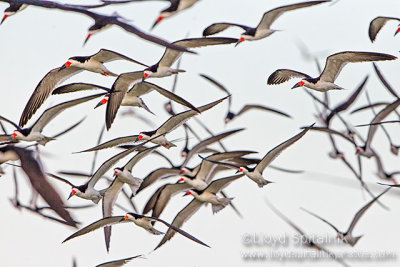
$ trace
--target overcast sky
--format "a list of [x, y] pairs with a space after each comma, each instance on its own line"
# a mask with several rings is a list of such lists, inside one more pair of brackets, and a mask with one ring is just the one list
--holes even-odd
[[[292, 241], [296, 233], [269, 209], [263, 200], [267, 198], [278, 208], [309, 234], [332, 238], [336, 235], [328, 226], [300, 210], [299, 206], [310, 209], [345, 231], [354, 215], [370, 199], [360, 189], [352, 173], [338, 160], [333, 160], [327, 155], [331, 148], [327, 136], [311, 132], [276, 158], [273, 165], [304, 171], [301, 175], [284, 173], [267, 168], [263, 177], [276, 182], [261, 189], [246, 177], [235, 182], [226, 189], [244, 218], [239, 218], [230, 207], [213, 216], [210, 206], [202, 207], [182, 228], [212, 247], [206, 248], [177, 235], [157, 251], [148, 254], [163, 237], [150, 235], [133, 224], [118, 225], [113, 227], [110, 253], [105, 250], [103, 231], [99, 230], [61, 245], [61, 242], [75, 230], [44, 219], [27, 211], [18, 211], [8, 201], [15, 193], [10, 167], [6, 168], [7, 175], [0, 177], [0, 205], [2, 212], [2, 231], [0, 240], [1, 266], [72, 266], [72, 258], [76, 258], [79, 267], [94, 266], [103, 262], [146, 253], [148, 259], [137, 259], [125, 266], [282, 266], [282, 261], [243, 261], [243, 253], [252, 252], [260, 253], [297, 251], [304, 252], [313, 250], [300, 248]], [[265, 39], [241, 44], [236, 48], [232, 45], [196, 49], [199, 55], [184, 55], [181, 67], [188, 72], [180, 74], [176, 93], [197, 106], [202, 105], [223, 97], [223, 93], [197, 75], [206, 73], [226, 86], [232, 92], [233, 112], [248, 103], [262, 104], [288, 112], [294, 119], [256, 111], [247, 113], [225, 126], [223, 122], [228, 103], [223, 103], [198, 117], [216, 133], [243, 127], [247, 129], [223, 142], [231, 150], [255, 150], [260, 158], [275, 146], [299, 132], [300, 128], [316, 121], [314, 105], [302, 88], [290, 89], [297, 81], [293, 80], [278, 86], [267, 86], [267, 78], [275, 69], [288, 68], [307, 73], [315, 77], [319, 75], [314, 62], [302, 56], [297, 44], [303, 43], [319, 60], [322, 65], [330, 54], [343, 51], [373, 51], [399, 55], [400, 36], [392, 37], [398, 26], [395, 22], [388, 23], [379, 34], [374, 44], [368, 38], [369, 22], [377, 16], [399, 17], [400, 3], [394, 0], [340, 0], [335, 5], [324, 4], [283, 14], [271, 27], [280, 31]], [[29, 7], [16, 15], [7, 19], [0, 27], [1, 43], [0, 77], [2, 82], [0, 93], [0, 114], [17, 122], [26, 103], [37, 84], [48, 71], [63, 64], [69, 57], [94, 54], [101, 48], [113, 50], [150, 65], [159, 61], [164, 49], [117, 28], [113, 27], [93, 36], [83, 48], [82, 44], [93, 21], [82, 15], [33, 7]], [[172, 42], [187, 37], [199, 37], [205, 27], [215, 22], [231, 22], [253, 26], [257, 25], [263, 13], [273, 8], [299, 1], [259, 0], [203, 0], [191, 8], [159, 24], [151, 33]], [[92, 155], [71, 153], [94, 146], [104, 121], [105, 107], [93, 110], [96, 100], [64, 112], [45, 128], [44, 133], [51, 136], [86, 116], [85, 122], [76, 129], [41, 149], [45, 171], [56, 172], [62, 170], [90, 172]], [[339, 253], [398, 253], [400, 234], [397, 230], [400, 222], [399, 193], [394, 189], [381, 200], [390, 208], [390, 212], [374, 205], [364, 216], [355, 229], [355, 235], [364, 235], [356, 247], [338, 246], [328, 248]], [[366, 88], [373, 102], [394, 100], [379, 81], [370, 63], [348, 64], [335, 82], [347, 90], [330, 92], [332, 106], [343, 101], [368, 74], [369, 78]], [[95, 11], [107, 14], [117, 11], [142, 30], [148, 31], [161, 10], [168, 6], [163, 0], [106, 7]], [[104, 140], [154, 129], [133, 117], [118, 117], [110, 131], [105, 134]], [[162, 107], [166, 99], [152, 92], [143, 98], [156, 117], [136, 108], [135, 112], [153, 121], [156, 128], [169, 117]], [[372, 145], [381, 154], [387, 171], [399, 171], [399, 159], [390, 153], [387, 140], [380, 129]], [[276, 249], [267, 245], [247, 247], [242, 238], [250, 236], [285, 237], [290, 239], [285, 249]], [[156, 168], [169, 166], [166, 161], [151, 155], [134, 167], [134, 176], [143, 177]], [[114, 78], [83, 71], [66, 82], [85, 82], [108, 86], [112, 85]], [[399, 60], [392, 62], [381, 62], [377, 64], [395, 89], [400, 85]], [[371, 184], [371, 188], [377, 195], [385, 188], [377, 185], [375, 160], [363, 158], [364, 179]], [[161, 217], [170, 222], [193, 197], [182, 198], [180, 194], [173, 198]], [[101, 218], [101, 204], [94, 208], [73, 212], [75, 218], [84, 226]], [[141, 70], [140, 66], [125, 62], [113, 62], [107, 65], [115, 73]], [[352, 125], [367, 123], [373, 118], [370, 110], [355, 115], [343, 114]], [[140, 211], [151, 195], [164, 181], [143, 191], [134, 199]], [[82, 95], [50, 97], [36, 114], [32, 121], [48, 107]], [[30, 199], [29, 184], [21, 172], [19, 178], [21, 202], [28, 203]], [[176, 165], [181, 164], [180, 152], [183, 142], [174, 149], [162, 149]], [[352, 145], [337, 141], [351, 164], [357, 163]], [[339, 266], [331, 260], [311, 262], [306, 257], [304, 266]], [[96, 167], [119, 151], [111, 149], [100, 152]], [[70, 192], [69, 186], [53, 181], [65, 202]], [[171, 89], [173, 77], [150, 80], [167, 89]], [[395, 144], [400, 144], [398, 125], [387, 125]], [[352, 266], [376, 266], [379, 262], [358, 260], [346, 261]], [[218, 35], [239, 38], [241, 29], [230, 29]], [[204, 139], [209, 136], [193, 120], [189, 122]], [[88, 204], [85, 200], [74, 197], [65, 203], [73, 205]], [[181, 128], [168, 135], [171, 139], [185, 137]], [[366, 95], [362, 93], [353, 108], [366, 104]], [[379, 261], [382, 266], [398, 266], [398, 261]], [[343, 131], [343, 125], [335, 120], [332, 126]], [[234, 170], [218, 174], [218, 178], [232, 175]], [[284, 266], [298, 266], [298, 262], [288, 261]], [[124, 215], [123, 211], [115, 207], [114, 215]], [[194, 166], [200, 161], [196, 156], [189, 165]], [[71, 182], [79, 184], [85, 181], [71, 178]], [[366, 136], [368, 128], [361, 128], [361, 133]], [[95, 188], [103, 188], [106, 183], [100, 182]], [[175, 110], [184, 110], [180, 105], [174, 105]], [[193, 138], [189, 141], [192, 147], [197, 141]], [[178, 176], [167, 181], [177, 182]], [[1, 3], [0, 8], [5, 9], [8, 5]], [[116, 165], [122, 166], [128, 158]]]

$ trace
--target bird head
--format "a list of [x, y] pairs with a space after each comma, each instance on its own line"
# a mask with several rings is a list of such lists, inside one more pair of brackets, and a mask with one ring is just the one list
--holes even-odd
[[235, 47], [244, 41], [245, 41], [245, 37], [244, 39], [243, 34], [237, 41], [235, 45]]
[[233, 112], [229, 111], [226, 116], [225, 119], [225, 124], [229, 123], [235, 116], [235, 114]]
[[10, 16], [9, 13], [8, 15], [6, 11], [0, 23], [0, 26], [6, 19], [6, 18]]
[[142, 133], [140, 133], [137, 137], [135, 141], [135, 142], [140, 141], [144, 138], [145, 135]]
[[107, 103], [109, 99], [109, 96], [107, 95], [105, 95], [103, 99], [94, 107], [97, 108]]
[[21, 133], [17, 130], [15, 130], [11, 135], [11, 139], [16, 139]]
[[135, 219], [135, 218], [132, 213], [126, 213], [126, 215], [119, 221], [123, 221], [131, 219]]
[[151, 71], [149, 70], [144, 70], [143, 73], [142, 83], [145, 79], [147, 79], [151, 73]]
[[79, 192], [81, 191], [77, 188], [72, 188], [71, 192], [67, 200], [69, 200], [72, 196], [76, 195], [77, 192]]
[[122, 171], [122, 169], [120, 168], [114, 168], [114, 176], [115, 176], [119, 175]]
[[395, 33], [394, 34], [395, 37], [400, 31], [400, 25], [399, 25]]
[[91, 26], [88, 30], [88, 33], [84, 41], [83, 46], [84, 46], [91, 37], [92, 35], [96, 33], [102, 28], [104, 28], [99, 25], [95, 23], [95, 24]]
[[172, 107], [172, 105], [170, 101], [169, 101], [165, 103], [164, 106], [165, 110], [170, 114], [173, 115], [172, 112], [173, 112]]
[[151, 28], [151, 30], [155, 28], [154, 27], [158, 24], [166, 17], [165, 14], [161, 13], [157, 18], [153, 24]]
[[399, 149], [399, 147], [394, 145], [391, 145], [390, 148], [391, 152], [395, 155], [398, 155]]
[[188, 192], [187, 190], [183, 196], [186, 196], [194, 194], [193, 193], [193, 191], [192, 190], [188, 190]]
[[244, 172], [245, 168], [246, 167], [240, 167], [237, 171], [236, 173], [240, 173]]
[[295, 89], [294, 88], [305, 86], [303, 85], [305, 84], [303, 80], [300, 81], [294, 85], [291, 89]]

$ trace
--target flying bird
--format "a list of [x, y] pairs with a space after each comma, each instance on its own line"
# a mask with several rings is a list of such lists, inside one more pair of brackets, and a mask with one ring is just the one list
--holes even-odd
[[196, 110], [188, 110], [177, 114], [172, 116], [159, 127], [155, 130], [147, 132], [142, 132], [137, 135], [126, 136], [117, 138], [111, 140], [94, 147], [80, 152], [88, 152], [113, 147], [124, 144], [131, 143], [143, 140], [147, 140], [152, 142], [156, 144], [159, 144], [167, 148], [177, 146], [171, 142], [168, 142], [165, 135], [172, 131], [184, 123], [192, 117], [199, 114], [211, 108], [225, 100], [227, 97], [221, 99], [200, 107], [196, 108]]
[[[243, 107], [236, 113], [235, 113], [231, 110], [232, 102], [232, 98], [228, 98], [228, 111], [225, 117], [225, 125], [236, 117], [241, 115], [247, 111], [252, 110], [258, 110], [267, 111], [284, 116], [290, 118], [292, 117], [286, 113], [266, 106], [255, 104], [247, 104]], [[220, 89], [225, 92], [229, 95], [231, 94], [222, 84], [218, 82], [214, 79], [209, 76], [204, 74], [199, 75], [212, 83]]]
[[63, 243], [74, 238], [88, 233], [108, 225], [117, 224], [127, 222], [133, 222], [138, 226], [144, 229], [151, 234], [156, 235], [160, 235], [163, 233], [153, 227], [152, 222], [159, 222], [163, 224], [169, 228], [168, 231], [177, 232], [182, 235], [191, 240], [204, 246], [209, 247], [209, 246], [193, 236], [176, 226], [168, 223], [161, 219], [129, 212], [124, 216], [115, 216], [111, 217], [103, 218], [83, 228], [66, 238], [62, 243]]
[[276, 84], [280, 84], [294, 78], [302, 78], [302, 80], [294, 85], [291, 89], [304, 86], [310, 89], [322, 92], [325, 92], [329, 90], [339, 90], [344, 89], [334, 83], [334, 82], [342, 69], [347, 63], [379, 61], [394, 60], [398, 58], [391, 55], [381, 53], [369, 52], [354, 52], [346, 51], [330, 55], [326, 60], [325, 67], [319, 77], [314, 78], [304, 73], [288, 69], [278, 69], [270, 75], [267, 82], [269, 85]]
[[21, 11], [27, 7], [29, 5], [24, 4], [14, 3], [15, 2], [10, 2], [8, 7], [4, 10], [4, 15], [0, 23], [0, 25], [9, 17]]
[[376, 115], [372, 121], [370, 123], [370, 127], [369, 125], [367, 140], [366, 140], [364, 145], [362, 146], [357, 146], [356, 148], [356, 152], [361, 155], [369, 158], [375, 155], [376, 154], [371, 147], [372, 140], [375, 135], [376, 132], [379, 127], [379, 124], [376, 124], [383, 120], [391, 113], [400, 105], [400, 99], [399, 99], [388, 105], [378, 113]]
[[345, 243], [351, 245], [351, 246], [355, 246], [356, 244], [362, 236], [356, 236], [358, 237], [353, 236], [353, 232], [354, 228], [358, 222], [367, 210], [384, 194], [389, 190], [392, 188], [390, 187], [389, 187], [381, 193], [366, 204], [356, 213], [346, 232], [342, 232], [338, 230], [335, 226], [326, 220], [312, 212], [309, 211], [303, 208], [302, 209], [308, 213], [328, 224], [330, 226], [336, 231], [337, 235], [338, 238]]
[[230, 151], [232, 152], [216, 153], [207, 157], [207, 160], [202, 160], [201, 164], [191, 172], [186, 169], [185, 173], [181, 171], [182, 178], [179, 179], [177, 183], [172, 183], [166, 184], [158, 188], [156, 191], [147, 202], [143, 210], [144, 215], [152, 210], [152, 216], [159, 217], [173, 196], [181, 192], [192, 188], [199, 191], [205, 190], [217, 172], [226, 168], [217, 168], [218, 164], [213, 163], [212, 160], [225, 162], [226, 161], [232, 163], [233, 160], [242, 156], [255, 152], [249, 151]]
[[113, 156], [104, 162], [102, 164], [90, 178], [83, 185], [77, 186], [65, 179], [52, 175], [54, 179], [55, 178], [71, 186], [72, 188], [71, 192], [68, 199], [75, 195], [81, 198], [85, 199], [90, 200], [96, 204], [100, 201], [106, 192], [107, 188], [99, 191], [94, 188], [95, 185], [104, 174], [121, 159], [133, 152], [136, 151], [137, 147], [133, 147], [117, 154]]
[[48, 137], [43, 135], [42, 131], [47, 124], [66, 109], [74, 106], [88, 101], [104, 95], [105, 94], [97, 94], [69, 101], [62, 103], [47, 109], [42, 114], [36, 121], [32, 126], [26, 128], [22, 128], [15, 123], [1, 116], [0, 115], [0, 120], [3, 120], [13, 125], [16, 129], [10, 136], [11, 140], [20, 141], [25, 141], [30, 142], [34, 141], [44, 146], [48, 142], [54, 140], [54, 138]]
[[227, 96], [218, 100], [202, 106], [197, 108], [196, 110], [190, 110], [179, 113], [171, 117], [159, 127], [156, 130], [144, 132], [140, 132], [135, 141], [148, 140], [153, 139], [150, 141], [156, 144], [159, 144], [167, 148], [175, 147], [176, 145], [166, 139], [165, 135], [172, 131], [181, 125], [194, 116], [195, 116], [212, 108], [220, 103], [231, 96]]
[[[108, 103], [110, 96], [113, 100], [112, 108], [108, 108], [113, 112], [116, 112], [118, 104], [113, 102], [117, 102], [121, 101], [120, 106], [132, 106], [140, 107], [153, 114], [154, 114], [145, 103], [141, 96], [149, 93], [155, 91], [173, 101], [195, 110], [197, 108], [184, 99], [177, 95], [155, 84], [147, 82], [140, 82], [136, 83], [134, 82], [140, 80], [142, 75], [138, 72], [134, 72], [137, 74], [132, 73], [119, 75], [122, 77], [117, 79], [111, 89], [98, 85], [86, 83], [74, 83], [61, 86], [53, 90], [52, 94], [61, 94], [81, 91], [101, 89], [107, 92], [104, 97], [96, 106], [96, 108]], [[135, 83], [130, 89], [128, 89], [131, 83]], [[110, 113], [109, 117], [110, 119], [115, 115]], [[129, 76], [133, 79], [126, 79], [125, 76]], [[123, 96], [122, 100], [119, 98]]]
[[70, 57], [67, 62], [60, 67], [53, 69], [46, 74], [39, 83], [32, 94], [25, 107], [20, 119], [19, 125], [23, 127], [49, 96], [54, 89], [60, 84], [71, 77], [85, 70], [105, 75], [116, 76], [118, 75], [107, 69], [104, 65], [105, 63], [117, 60], [124, 60], [136, 63], [145, 66], [147, 66], [121, 54], [107, 49], [100, 49], [97, 53], [90, 56], [78, 56]]
[[[217, 193], [234, 181], [242, 177], [245, 174], [239, 174], [232, 176], [218, 179], [210, 183], [207, 188], [201, 191], [197, 191], [191, 190], [187, 191], [186, 195], [190, 195], [194, 196], [194, 199], [178, 213], [171, 224], [172, 225], [179, 228], [195, 213], [199, 210], [202, 205], [207, 203], [211, 203], [213, 212], [218, 212], [231, 202], [231, 198], [220, 198], [216, 196]], [[160, 242], [155, 249], [159, 248], [173, 237], [175, 233], [172, 229], [168, 229], [162, 240]]]
[[[182, 11], [191, 7], [199, 1], [200, 0], [170, 0], [170, 6], [163, 10], [162, 10], [154, 23], [151, 28], [152, 29], [162, 21], [166, 18], [168, 18]], [[101, 0], [104, 2], [109, 2], [106, 0]]]
[[237, 169], [237, 172], [245, 174], [249, 178], [255, 182], [260, 188], [272, 182], [263, 178], [262, 174], [265, 169], [275, 158], [279, 156], [281, 152], [296, 142], [306, 134], [314, 124], [308, 127], [307, 127], [302, 131], [296, 135], [275, 147], [268, 152], [256, 166], [252, 168], [245, 166], [241, 167], [228, 163], [220, 162], [203, 158], [203, 159], [219, 164], [227, 166], [232, 168]]
[[311, 238], [305, 234], [306, 233], [295, 224], [287, 217], [283, 214], [266, 199], [265, 200], [266, 204], [270, 207], [273, 212], [289, 225], [299, 234], [301, 235], [303, 243], [302, 244], [310, 248], [311, 248], [315, 249], [319, 251], [323, 251], [325, 253], [331, 258], [342, 264], [344, 266], [349, 267], [342, 259], [320, 245], [314, 242], [315, 238]]
[[236, 45], [246, 40], [250, 41], [262, 39], [267, 37], [277, 31], [270, 29], [272, 23], [284, 13], [288, 11], [294, 10], [315, 5], [323, 3], [330, 2], [331, 1], [308, 1], [310, 2], [305, 2], [288, 5], [279, 7], [271, 10], [264, 13], [262, 18], [258, 25], [255, 28], [244, 25], [232, 23], [223, 22], [219, 23], [215, 23], [205, 28], [203, 32], [203, 36], [207, 36], [215, 34], [221, 32], [230, 27], [238, 27], [242, 28], [245, 32], [241, 34], [241, 37], [237, 41]]
[[[33, 0], [18, 0], [18, 3], [22, 4], [26, 4], [51, 9], [56, 9], [64, 11], [77, 13], [85, 15], [93, 19], [94, 23], [89, 29], [88, 37], [86, 37], [85, 43], [93, 34], [99, 31], [109, 27], [115, 25], [121, 28], [130, 33], [134, 34], [143, 39], [163, 46], [175, 49], [180, 51], [184, 51], [188, 52], [188, 50], [179, 46], [174, 45], [164, 40], [152, 35], [146, 33], [140, 30], [136, 27], [126, 22], [122, 17], [117, 14], [107, 15], [102, 15], [91, 11], [87, 9], [88, 6], [73, 5], [65, 4], [58, 3], [53, 1]], [[103, 5], [96, 5], [92, 7], [100, 7]], [[11, 2], [12, 0], [8, 1]]]
[[31, 184], [34, 189], [45, 201], [61, 218], [65, 220], [66, 224], [71, 226], [76, 227], [76, 223], [67, 210], [65, 209], [64, 204], [59, 195], [55, 190], [52, 185], [48, 182], [44, 174], [40, 164], [33, 156], [31, 151], [24, 148], [9, 145], [0, 147], [0, 164], [9, 161], [13, 161], [20, 160], [22, 169], [28, 177]]
[[[142, 182], [142, 179], [134, 177], [132, 174], [132, 168], [143, 158], [150, 153], [160, 146], [154, 146], [143, 151], [139, 152], [133, 157], [121, 168], [120, 167], [114, 168], [114, 174], [115, 178], [111, 184], [104, 192], [104, 196], [102, 200], [102, 206], [103, 218], [112, 216], [112, 210], [115, 203], [122, 188], [125, 183], [129, 185], [132, 191], [132, 195], [134, 196]], [[106, 247], [107, 251], [109, 251], [111, 232], [111, 226], [105, 226], [104, 229]]]

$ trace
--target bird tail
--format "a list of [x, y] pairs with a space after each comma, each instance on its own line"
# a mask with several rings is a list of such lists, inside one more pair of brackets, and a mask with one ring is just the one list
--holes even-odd
[[143, 180], [141, 179], [135, 179], [134, 183], [133, 184], [129, 184], [130, 187], [132, 192], [132, 195], [135, 196], [137, 191], [139, 188]]
[[163, 232], [159, 231], [156, 229], [152, 227], [152, 228], [146, 230], [149, 232], [154, 235], [160, 235], [165, 234]]
[[356, 244], [363, 235], [355, 237], [354, 236], [354, 241], [349, 245], [354, 246], [356, 245]]
[[50, 137], [45, 137], [38, 142], [39, 144], [44, 146], [49, 142], [57, 139]]
[[100, 200], [100, 198], [95, 198], [97, 199], [91, 199], [93, 203], [98, 204]]
[[271, 183], [273, 182], [263, 179], [261, 181], [257, 182], [258, 186], [261, 188], [266, 185], [270, 183]]
[[218, 212], [224, 208], [229, 204], [232, 202], [230, 201], [234, 199], [232, 198], [220, 198], [218, 199], [219, 203], [220, 204], [212, 204], [212, 209], [213, 213], [217, 213]]
[[171, 72], [174, 74], [177, 74], [181, 72], [186, 72], [186, 70], [180, 69], [175, 69]]

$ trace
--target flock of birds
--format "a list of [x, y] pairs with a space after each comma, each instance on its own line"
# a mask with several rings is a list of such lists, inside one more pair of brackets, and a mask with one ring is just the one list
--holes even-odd
[[[0, 171], [5, 175], [9, 174], [11, 164], [15, 178], [15, 169], [22, 168], [32, 185], [32, 191], [37, 193], [59, 217], [46, 215], [37, 203], [37, 196], [28, 206], [19, 202], [17, 190], [13, 203], [17, 208], [25, 208], [54, 221], [78, 228], [78, 223], [52, 184], [55, 180], [71, 185], [70, 197], [80, 197], [83, 203], [88, 200], [102, 205], [102, 217], [66, 238], [64, 242], [103, 227], [107, 252], [109, 250], [112, 225], [130, 221], [154, 235], [164, 235], [155, 249], [160, 248], [177, 233], [203, 246], [209, 246], [194, 234], [182, 230], [184, 223], [204, 205], [210, 203], [214, 214], [230, 205], [239, 213], [224, 189], [236, 180], [249, 178], [249, 183], [255, 183], [260, 189], [272, 182], [262, 175], [267, 167], [286, 172], [296, 171], [271, 166], [272, 162], [285, 150], [297, 142], [310, 131], [316, 131], [329, 136], [333, 150], [329, 155], [333, 158], [341, 160], [352, 172], [362, 188], [372, 197], [355, 215], [347, 231], [343, 232], [326, 220], [311, 211], [305, 211], [328, 224], [335, 230], [339, 239], [353, 247], [362, 236], [353, 236], [352, 231], [365, 212], [375, 203], [385, 206], [378, 200], [392, 187], [400, 187], [393, 176], [400, 172], [387, 173], [380, 156], [372, 147], [374, 136], [379, 128], [384, 130], [390, 144], [390, 151], [397, 155], [399, 147], [393, 144], [383, 123], [398, 123], [399, 121], [384, 121], [389, 115], [395, 113], [400, 103], [399, 96], [386, 80], [374, 62], [373, 66], [378, 76], [393, 96], [393, 102], [371, 103], [354, 111], [370, 109], [375, 113], [374, 117], [366, 126], [370, 128], [366, 139], [340, 115], [354, 103], [366, 84], [367, 77], [347, 100], [334, 107], [330, 105], [327, 92], [331, 90], [343, 90], [347, 85], [340, 86], [334, 83], [346, 63], [390, 61], [397, 60], [396, 56], [384, 53], [357, 51], [344, 51], [327, 56], [324, 68], [316, 79], [302, 72], [289, 69], [279, 69], [270, 74], [267, 80], [268, 86], [284, 83], [294, 78], [299, 79], [292, 88], [306, 87], [305, 91], [310, 95], [318, 108], [317, 122], [304, 127], [296, 134], [271, 149], [261, 159], [250, 156], [256, 151], [244, 150], [229, 150], [221, 143], [225, 138], [245, 130], [239, 129], [216, 133], [201, 124], [210, 133], [210, 137], [202, 138], [191, 127], [189, 123], [196, 116], [205, 112], [212, 113], [215, 106], [228, 102], [228, 111], [224, 119], [226, 123], [250, 111], [267, 111], [283, 117], [291, 117], [286, 112], [263, 105], [248, 104], [235, 114], [231, 109], [231, 102], [234, 95], [216, 79], [204, 74], [200, 76], [228, 95], [197, 107], [175, 93], [155, 84], [156, 79], [179, 74], [186, 71], [179, 67], [179, 58], [186, 53], [197, 53], [193, 49], [209, 46], [234, 45], [264, 39], [277, 31], [270, 27], [281, 15], [304, 8], [312, 9], [313, 5], [329, 5], [329, 1], [309, 1], [277, 7], [264, 13], [258, 25], [254, 27], [228, 22], [217, 22], [205, 28], [201, 37], [187, 38], [170, 43], [140, 30], [118, 14], [102, 15], [90, 10], [106, 6], [135, 2], [134, 0], [102, 0], [100, 4], [91, 6], [62, 4], [50, 1], [30, 0], [0, 0], [10, 5], [4, 12], [2, 24], [15, 14], [30, 6], [34, 6], [84, 14], [94, 19], [94, 23], [89, 29], [84, 44], [95, 34], [110, 26], [115, 25], [148, 41], [165, 47], [165, 51], [160, 60], [152, 65], [145, 64], [115, 51], [104, 48], [90, 56], [72, 56], [62, 65], [51, 70], [39, 81], [24, 109], [17, 124], [0, 114], [0, 124], [4, 133], [0, 136]], [[157, 128], [151, 131], [137, 131], [128, 136], [118, 136], [101, 144], [101, 132], [98, 145], [80, 152], [94, 154], [112, 147], [123, 150], [105, 161], [88, 178], [85, 183], [78, 185], [59, 175], [77, 175], [72, 172], [62, 172], [58, 175], [43, 170], [39, 150], [49, 142], [57, 142], [72, 129], [79, 126], [82, 120], [55, 136], [47, 136], [42, 133], [51, 121], [57, 121], [57, 116], [66, 110], [95, 99], [99, 101], [95, 107], [106, 105], [105, 118], [105, 129], [109, 130], [118, 118], [120, 106], [139, 107], [154, 115], [141, 97], [152, 90], [169, 99], [164, 108], [171, 116]], [[163, 153], [164, 149], [178, 150], [180, 141], [186, 141], [182, 151], [183, 162], [178, 166], [154, 169], [145, 177], [136, 177], [132, 169], [142, 159], [150, 155], [158, 155], [170, 161]], [[363, 180], [361, 157], [375, 158], [377, 166], [377, 176], [382, 180], [383, 192], [376, 196]], [[66, 84], [66, 80], [84, 70], [116, 78], [111, 87], [81, 82]], [[180, 211], [171, 223], [162, 219], [162, 213], [172, 197], [179, 193], [192, 196], [193, 200]], [[31, 118], [51, 95], [61, 95], [98, 89], [99, 93], [69, 100], [48, 108], [33, 122]], [[141, 212], [134, 204], [135, 196], [157, 181], [176, 176], [182, 177], [177, 181], [166, 183], [159, 187], [150, 198]], [[161, 11], [152, 28], [165, 19], [193, 6], [199, 0], [171, 0], [168, 8]], [[116, 60], [128, 61], [134, 66], [139, 65], [142, 70], [117, 74], [108, 69], [104, 64]], [[336, 139], [341, 139], [353, 145], [358, 162], [358, 167], [351, 165], [336, 143]], [[370, 22], [369, 36], [372, 43], [387, 21], [400, 19], [388, 17], [378, 17]], [[230, 27], [239, 27], [244, 31], [239, 38], [217, 37], [210, 36], [224, 31]], [[347, 267], [346, 262], [310, 239], [306, 245], [325, 252], [334, 260]], [[168, 134], [180, 127], [185, 128], [186, 138], [174, 140], [167, 139]], [[307, 235], [269, 202], [273, 211], [302, 235]], [[121, 266], [135, 257], [105, 263], [98, 266]], [[116, 201], [121, 194], [133, 205], [128, 209], [119, 205]], [[335, 117], [342, 122], [345, 132], [333, 128], [331, 122]], [[109, 179], [109, 186], [100, 190], [95, 186], [100, 179]], [[127, 211], [125, 215], [113, 216], [113, 206], [118, 206]], [[193, 168], [187, 166], [190, 160], [199, 156], [202, 162]], [[217, 173], [233, 169], [237, 174], [221, 178]], [[175, 112], [171, 103], [178, 103], [187, 109], [182, 112]], [[159, 222], [169, 228], [165, 234], [155, 228]], [[190, 148], [188, 144], [193, 135], [199, 142]], [[116, 167], [120, 160], [131, 157], [124, 166]], [[315, 96], [314, 91], [323, 92], [324, 99]], [[114, 178], [106, 178], [111, 169]], [[15, 129], [10, 134], [8, 125]], [[222, 149], [212, 148], [217, 143]], [[128, 192], [124, 187], [125, 183], [130, 187]], [[394, 35], [400, 32], [399, 26]], [[178, 67], [173, 67], [178, 60]], [[10, 161], [20, 161], [16, 164]]]

